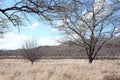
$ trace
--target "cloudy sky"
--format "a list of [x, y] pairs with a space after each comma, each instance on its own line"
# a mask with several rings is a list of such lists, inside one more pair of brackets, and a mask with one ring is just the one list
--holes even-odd
[[[5, 34], [4, 37], [5, 38], [0, 38], [0, 49], [15, 49], [22, 48], [22, 44], [23, 45], [25, 41], [30, 40], [32, 37], [37, 39], [38, 45], [46, 46], [46, 45], [50, 46], [54, 45], [58, 45], [60, 44], [56, 41], [59, 40], [61, 37], [62, 36], [58, 34], [60, 33], [55, 29], [53, 28], [49, 25], [47, 23], [41, 22], [34, 18], [30, 16], [29, 18], [30, 22], [25, 22], [27, 23], [23, 26], [21, 26], [20, 34], [18, 31], [14, 26], [13, 29], [11, 32]], [[14, 0], [7, 0], [9, 1], [5, 1], [7, 2], [3, 4], [8, 4], [4, 7], [11, 6], [14, 4]], [[64, 24], [62, 22], [58, 21], [58, 24], [60, 25]], [[104, 1], [102, 0], [95, 0], [98, 1], [100, 3], [99, 1]], [[109, 2], [112, 0], [108, 0]], [[98, 8], [99, 7], [95, 8], [98, 9]]]
[[[18, 29], [13, 26], [11, 26], [11, 30], [12, 28], [11, 32], [7, 32], [9, 33], [4, 34], [4, 38], [0, 38], [0, 49], [17, 49], [22, 48], [22, 47], [25, 42], [25, 41], [30, 40], [33, 36], [33, 38], [37, 39], [38, 45], [46, 46], [46, 45], [50, 46], [55, 45], [59, 45], [59, 44], [57, 40], [60, 39], [60, 36], [58, 31], [57, 30], [53, 28], [49, 25], [48, 24], [41, 21], [37, 21], [39, 20], [37, 19], [33, 16], [29, 15], [31, 16], [28, 15], [29, 20], [30, 20], [29, 22], [25, 21], [24, 20], [25, 24], [24, 26], [20, 26], [21, 30], [20, 29], [20, 34], [18, 30]], [[1, 6], [2, 4], [1, 8], [9, 7], [13, 6], [15, 2], [13, 2], [18, 0], [7, 0], [9, 1], [0, 2], [2, 3]]]
[[37, 39], [38, 45], [46, 46], [46, 45], [50, 46], [54, 45], [58, 45], [59, 43], [57, 41], [60, 37], [59, 38], [59, 34], [57, 30], [53, 28], [49, 25], [46, 23], [40, 22], [36, 20], [38, 19], [31, 18], [31, 22], [27, 24], [25, 25], [27, 26], [21, 26], [20, 34], [17, 29], [13, 28], [14, 29], [10, 32], [5, 34], [4, 37], [5, 38], [0, 38], [0, 49], [15, 49], [22, 48], [22, 44], [23, 45], [25, 41], [30, 40], [33, 36], [33, 38]]

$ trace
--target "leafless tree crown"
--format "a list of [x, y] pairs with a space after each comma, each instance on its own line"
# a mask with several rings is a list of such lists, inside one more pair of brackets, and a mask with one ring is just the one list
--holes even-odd
[[37, 41], [33, 39], [31, 40], [29, 40], [24, 43], [23, 47], [22, 51], [23, 49], [23, 56], [24, 58], [29, 60], [29, 62], [30, 60], [33, 65], [33, 62], [40, 58], [40, 55], [41, 51], [40, 53], [37, 47]]
[[69, 0], [71, 1], [61, 0], [64, 1], [57, 5], [59, 5], [59, 7], [56, 7], [55, 13], [59, 15], [56, 17], [60, 19], [56, 21], [58, 22], [52, 22], [55, 24], [55, 28], [56, 28], [61, 31], [65, 34], [67, 35], [67, 40], [70, 40], [76, 43], [76, 44], [81, 46], [85, 48], [87, 54], [90, 62], [92, 62], [95, 57], [102, 47], [107, 41], [115, 36], [118, 36], [120, 33], [120, 1], [116, 0], [80, 0]]

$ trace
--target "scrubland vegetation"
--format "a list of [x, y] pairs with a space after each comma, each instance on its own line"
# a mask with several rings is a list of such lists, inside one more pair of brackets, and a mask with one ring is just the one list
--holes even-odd
[[[0, 39], [4, 38], [4, 34], [12, 31], [12, 26], [17, 27], [20, 33], [22, 27], [29, 26], [27, 25], [37, 19], [38, 24], [44, 22], [58, 31], [54, 33], [61, 32], [59, 33], [63, 35], [60, 37], [56, 36], [60, 39], [61, 45], [57, 46], [37, 46], [35, 41], [30, 41], [25, 42], [22, 49], [12, 50], [3, 50], [0, 47], [0, 80], [120, 80], [120, 0], [10, 0], [12, 1], [5, 0], [1, 0], [0, 9]], [[5, 39], [0, 45], [4, 43], [8, 44], [6, 46], [13, 44], [11, 43], [7, 43]], [[40, 32], [38, 39], [42, 37], [40, 35], [45, 33]], [[33, 24], [34, 29], [37, 26]], [[102, 59], [100, 60], [93, 60], [95, 59]], [[105, 59], [111, 59], [109, 60], [103, 60]], [[28, 29], [26, 33], [28, 34]], [[10, 3], [9, 5], [6, 3]], [[22, 36], [26, 36], [25, 34]], [[25, 30], [25, 28], [22, 29]], [[44, 24], [43, 27], [44, 29]], [[48, 36], [51, 37], [53, 36]]]
[[2, 59], [4, 60], [0, 60], [0, 80], [120, 80], [120, 60], [96, 60], [90, 65], [88, 62], [88, 60], [82, 59], [58, 59], [60, 60], [54, 59], [50, 59], [44, 60], [46, 59], [39, 60], [34, 63], [34, 65], [30, 65], [32, 64], [28, 61], [21, 59], [17, 60], [13, 59]]

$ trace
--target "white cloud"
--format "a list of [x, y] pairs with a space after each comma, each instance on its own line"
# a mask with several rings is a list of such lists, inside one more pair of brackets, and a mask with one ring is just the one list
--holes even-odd
[[52, 28], [53, 33], [54, 32], [58, 32], [58, 29], [56, 28]]
[[116, 27], [115, 30], [116, 32], [120, 32], [120, 27]]
[[22, 45], [24, 40], [28, 39], [29, 38], [23, 35], [16, 35], [12, 33], [8, 33], [4, 35], [7, 35], [3, 38], [0, 38], [0, 49], [14, 49], [21, 48], [21, 44]]
[[63, 20], [58, 20], [57, 22], [57, 26], [61, 26], [65, 24], [64, 23]]
[[44, 38], [39, 38], [38, 40], [38, 44], [43, 46], [46, 45], [50, 46], [53, 45], [58, 45], [60, 44], [56, 41], [60, 38], [58, 37], [53, 38], [51, 37], [42, 37]]
[[[22, 48], [22, 46], [26, 40], [30, 40], [31, 38], [31, 37], [23, 35], [21, 35], [13, 34], [12, 32], [7, 34], [6, 34], [4, 38], [0, 38], [0, 49], [17, 49]], [[50, 45], [48, 46], [54, 45], [58, 45], [60, 44], [56, 41], [60, 38], [58, 37], [42, 37], [37, 39], [38, 45], [39, 46], [40, 45], [44, 46], [45, 45]]]
[[35, 22], [30, 26], [28, 27], [31, 29], [35, 29], [39, 24], [39, 22], [37, 21]]
[[103, 4], [103, 3], [106, 1], [102, 0], [95, 0], [94, 10], [96, 14], [100, 9], [101, 11]]

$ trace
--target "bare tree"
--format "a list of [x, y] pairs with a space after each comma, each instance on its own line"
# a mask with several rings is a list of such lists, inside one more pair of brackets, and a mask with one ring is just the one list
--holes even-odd
[[29, 17], [32, 16], [36, 17], [38, 19], [46, 20], [50, 21], [50, 17], [49, 19], [50, 15], [49, 17], [47, 16], [51, 14], [48, 13], [52, 13], [53, 7], [57, 6], [55, 1], [53, 0], [9, 0], [11, 1], [4, 0], [0, 0], [0, 34], [2, 34], [7, 31], [9, 31], [9, 27], [11, 29], [12, 27], [10, 26], [17, 26], [18, 30], [20, 30], [20, 26], [25, 24], [25, 22], [24, 24], [25, 20], [29, 20]]
[[[4, 20], [7, 25], [8, 23], [8, 27], [10, 26], [9, 24], [13, 24], [14, 26], [18, 25], [16, 26], [22, 25], [23, 21], [22, 20], [24, 19], [23, 16], [27, 18], [28, 16], [26, 15], [30, 14], [33, 14], [33, 16], [37, 15], [40, 19], [49, 21], [53, 24], [56, 24], [56, 21], [61, 23], [57, 24], [57, 28], [67, 34], [67, 37], [78, 45], [82, 46], [85, 49], [89, 59], [90, 64], [95, 58], [95, 57], [105, 43], [110, 39], [120, 32], [119, 28], [120, 26], [120, 1], [118, 0], [17, 0], [14, 5], [7, 7], [0, 7], [0, 15], [1, 13], [0, 19], [0, 23], [4, 23], [3, 22]], [[0, 24], [0, 33], [3, 33], [5, 28], [4, 28], [3, 24], [2, 27]], [[5, 2], [7, 0], [1, 0], [1, 2]]]
[[120, 33], [120, 1], [115, 0], [111, 1], [113, 0], [70, 0], [72, 1], [61, 0], [64, 1], [60, 3], [56, 10], [54, 10], [56, 14], [60, 14], [56, 17], [60, 19], [55, 22], [54, 20], [53, 24], [55, 24], [55, 28], [56, 28], [61, 31], [67, 36], [64, 37], [68, 39], [67, 40], [73, 41], [76, 44], [83, 47], [85, 50], [89, 59], [89, 62], [92, 63], [92, 62], [95, 58], [97, 54], [105, 43], [110, 39], [114, 37], [115, 36]]
[[23, 47], [22, 51], [23, 49], [23, 56], [24, 58], [29, 60], [29, 62], [30, 60], [32, 65], [33, 63], [34, 62], [39, 59], [40, 59], [41, 55], [39, 54], [43, 53], [37, 48], [37, 41], [33, 39], [31, 40], [30, 40], [24, 43]]

